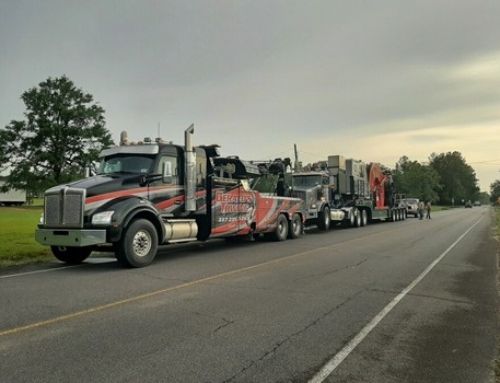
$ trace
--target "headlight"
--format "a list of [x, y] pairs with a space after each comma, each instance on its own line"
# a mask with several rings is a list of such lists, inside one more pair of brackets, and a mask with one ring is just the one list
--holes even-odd
[[44, 213], [41, 213], [40, 219], [39, 220], [39, 224], [42, 224], [43, 226], [44, 222]]
[[308, 199], [309, 201], [308, 200], [308, 205], [309, 205], [311, 209], [316, 209], [317, 207], [315, 198], [311, 195], [310, 195]]
[[105, 211], [93, 215], [92, 220], [92, 224], [110, 224], [114, 211]]

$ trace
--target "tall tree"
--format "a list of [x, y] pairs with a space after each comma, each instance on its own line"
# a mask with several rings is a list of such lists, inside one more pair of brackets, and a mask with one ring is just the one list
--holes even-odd
[[407, 156], [403, 156], [396, 164], [396, 168], [393, 172], [393, 177], [398, 193], [404, 194], [408, 197], [414, 197], [435, 202], [438, 200], [438, 193], [440, 189], [440, 178], [436, 171], [431, 167], [420, 163], [416, 161], [411, 161]]
[[434, 153], [430, 155], [430, 165], [439, 175], [441, 179], [441, 190], [439, 194], [439, 202], [442, 204], [451, 204], [453, 200], [456, 203], [469, 200], [472, 201], [478, 199], [480, 190], [474, 169], [467, 164], [460, 152], [455, 151], [451, 152], [438, 154]]
[[104, 109], [93, 101], [93, 96], [77, 88], [69, 78], [63, 76], [59, 78], [50, 78], [22, 94], [21, 98], [26, 107], [25, 120], [13, 120], [4, 129], [0, 129], [0, 170], [8, 170], [10, 174], [7, 178], [5, 188], [9, 187], [26, 190], [33, 193], [39, 192], [51, 186], [71, 181], [82, 176], [86, 167], [98, 160], [99, 151], [113, 144], [111, 135], [105, 127]]
[[500, 180], [497, 180], [490, 184], [490, 202], [499, 204], [500, 202]]

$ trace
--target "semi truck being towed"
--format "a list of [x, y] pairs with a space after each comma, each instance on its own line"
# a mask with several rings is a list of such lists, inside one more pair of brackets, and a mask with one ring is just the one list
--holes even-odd
[[194, 125], [185, 130], [185, 146], [166, 143], [159, 139], [154, 142], [147, 140], [140, 144], [129, 143], [124, 131], [119, 147], [102, 150], [100, 167], [97, 174], [69, 184], [56, 186], [46, 191], [44, 198], [44, 212], [35, 234], [36, 241], [49, 246], [57, 259], [70, 264], [82, 263], [93, 251], [113, 251], [119, 262], [129, 267], [145, 267], [153, 261], [159, 245], [173, 243], [205, 241], [215, 238], [246, 238], [253, 239], [261, 235], [280, 241], [302, 235], [305, 218], [305, 204], [300, 198], [265, 195], [252, 188], [261, 176], [261, 171], [257, 166], [236, 157], [220, 157], [217, 145], [193, 146]]
[[299, 198], [305, 201], [306, 207], [306, 225], [315, 225], [319, 229], [325, 231], [336, 225], [355, 227], [365, 226], [371, 221], [384, 220], [397, 221], [406, 219], [406, 209], [397, 205], [395, 197], [396, 189], [390, 172], [383, 170], [380, 164], [376, 163], [367, 164], [359, 160], [347, 159], [340, 155], [333, 155], [328, 157], [327, 161], [322, 161], [312, 165], [306, 169], [292, 171], [287, 171], [287, 161], [275, 161], [267, 167], [279, 175], [285, 185], [282, 189], [284, 194]]

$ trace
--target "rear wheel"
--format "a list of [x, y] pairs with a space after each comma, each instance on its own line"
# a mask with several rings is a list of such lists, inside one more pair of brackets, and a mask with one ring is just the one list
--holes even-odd
[[329, 207], [325, 206], [321, 211], [318, 216], [317, 220], [317, 226], [320, 230], [325, 231], [329, 229], [330, 227], [331, 220]]
[[92, 248], [88, 247], [71, 247], [55, 246], [51, 246], [51, 250], [54, 256], [59, 260], [68, 264], [79, 264], [89, 257], [92, 252]]
[[356, 225], [356, 215], [354, 210], [349, 213], [349, 215], [350, 215], [348, 224], [350, 228], [351, 227], [355, 227]]
[[287, 218], [282, 214], [278, 215], [277, 224], [275, 231], [273, 233], [273, 239], [277, 241], [282, 241], [286, 240], [289, 231], [289, 227]]
[[150, 221], [143, 219], [137, 219], [128, 226], [119, 242], [116, 244], [115, 253], [117, 260], [124, 265], [128, 267], [135, 267], [137, 268], [149, 265], [153, 260], [156, 254], [158, 246], [158, 235], [154, 226]]
[[302, 234], [303, 228], [303, 223], [301, 217], [298, 213], [294, 213], [290, 222], [289, 229], [288, 238], [293, 239], [297, 238]]
[[360, 210], [361, 220], [361, 226], [367, 226], [368, 222], [368, 214], [366, 210], [365, 209], [361, 209], [363, 210]]
[[356, 209], [354, 210], [355, 218], [355, 227], [361, 227], [361, 214], [360, 210]]

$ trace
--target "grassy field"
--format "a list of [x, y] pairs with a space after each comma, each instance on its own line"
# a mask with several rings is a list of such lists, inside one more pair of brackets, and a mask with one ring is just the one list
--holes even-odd
[[0, 207], [0, 267], [4, 267], [31, 263], [42, 262], [53, 259], [50, 252], [49, 248], [36, 243], [34, 239], [34, 232], [42, 211], [42, 207]]

